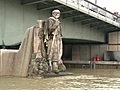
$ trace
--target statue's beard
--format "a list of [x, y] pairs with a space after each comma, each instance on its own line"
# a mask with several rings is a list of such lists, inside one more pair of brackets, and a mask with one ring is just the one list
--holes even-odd
[[55, 16], [56, 19], [60, 18], [58, 17], [60, 16]]
[[58, 19], [60, 16], [61, 15], [53, 15], [54, 18]]

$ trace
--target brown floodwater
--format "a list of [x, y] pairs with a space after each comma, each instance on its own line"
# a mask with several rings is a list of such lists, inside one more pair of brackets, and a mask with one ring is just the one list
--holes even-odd
[[118, 69], [98, 69], [94, 70], [84, 69], [71, 69], [66, 71], [73, 72], [74, 74], [75, 75], [67, 76], [54, 77], [48, 78], [38, 78], [40, 77], [34, 78], [27, 78], [13, 77], [3, 76], [5, 77], [0, 77], [0, 90], [120, 90], [120, 70]]

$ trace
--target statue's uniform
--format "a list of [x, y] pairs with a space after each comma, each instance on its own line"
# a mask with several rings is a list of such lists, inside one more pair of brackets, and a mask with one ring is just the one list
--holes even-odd
[[55, 17], [51, 17], [49, 18], [48, 18], [45, 31], [46, 39], [48, 40], [47, 44], [48, 44], [47, 54], [48, 56], [48, 60], [60, 62], [58, 61], [61, 61], [62, 51], [63, 47], [62, 49], [63, 45], [62, 47], [62, 35], [60, 25], [60, 21], [59, 20], [54, 18]]

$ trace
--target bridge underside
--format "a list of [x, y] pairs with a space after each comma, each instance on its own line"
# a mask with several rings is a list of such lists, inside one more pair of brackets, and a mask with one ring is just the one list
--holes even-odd
[[[75, 39], [68, 39], [64, 38], [63, 41], [63, 43], [68, 44], [105, 44], [103, 42], [99, 42], [87, 40]], [[106, 42], [105, 41], [105, 43], [106, 43]]]

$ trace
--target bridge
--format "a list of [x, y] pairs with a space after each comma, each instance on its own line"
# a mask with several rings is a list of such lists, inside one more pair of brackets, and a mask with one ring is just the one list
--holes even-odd
[[[108, 33], [108, 32], [115, 31], [119, 31], [120, 25], [119, 20], [115, 20], [116, 17], [116, 19], [120, 18], [120, 17], [119, 17], [111, 12], [99, 6], [94, 4], [91, 2], [87, 0], [24, 0], [20, 3], [23, 5], [29, 5], [38, 3], [37, 11], [38, 10], [49, 10], [47, 9], [51, 10], [56, 8], [60, 10], [62, 14], [62, 17], [65, 19], [69, 19], [71, 18], [73, 22], [81, 22], [83, 26], [84, 25], [89, 25], [91, 29], [92, 28], [97, 28], [98, 30], [102, 30]], [[80, 3], [83, 2], [85, 3]]]
[[[119, 31], [120, 29], [120, 27], [119, 16], [118, 16], [107, 10], [99, 6], [94, 4], [91, 2], [87, 0], [22, 0], [21, 4], [24, 5], [28, 5], [37, 4], [37, 10], [43, 11], [46, 10], [51, 10], [55, 9], [55, 8], [60, 10], [62, 14], [62, 16], [61, 14], [63, 20], [72, 20], [73, 24], [76, 23], [77, 23], [82, 27], [88, 27], [86, 28], [90, 30], [92, 29], [96, 29], [97, 32], [92, 35], [94, 35], [98, 32], [100, 34], [102, 31], [103, 36], [101, 35], [96, 34], [102, 39], [98, 40], [100, 42], [105, 42], [104, 38], [106, 38], [106, 36], [105, 35], [110, 32]], [[85, 38], [73, 37], [72, 36], [70, 41], [69, 39], [63, 39], [66, 41], [75, 42], [71, 39], [76, 39], [75, 41], [77, 42], [79, 42], [77, 39], [81, 39], [80, 42], [84, 42], [88, 42], [90, 41], [85, 41], [84, 39], [92, 41], [97, 41], [95, 38], [97, 37], [91, 38], [91, 37], [89, 32], [86, 36], [85, 34]], [[63, 38], [68, 38], [69, 35], [65, 33], [65, 36], [68, 36]], [[89, 36], [90, 36], [90, 37], [86, 37]], [[104, 35], [103, 33], [104, 31]], [[87, 34], [87, 31], [86, 32]]]

